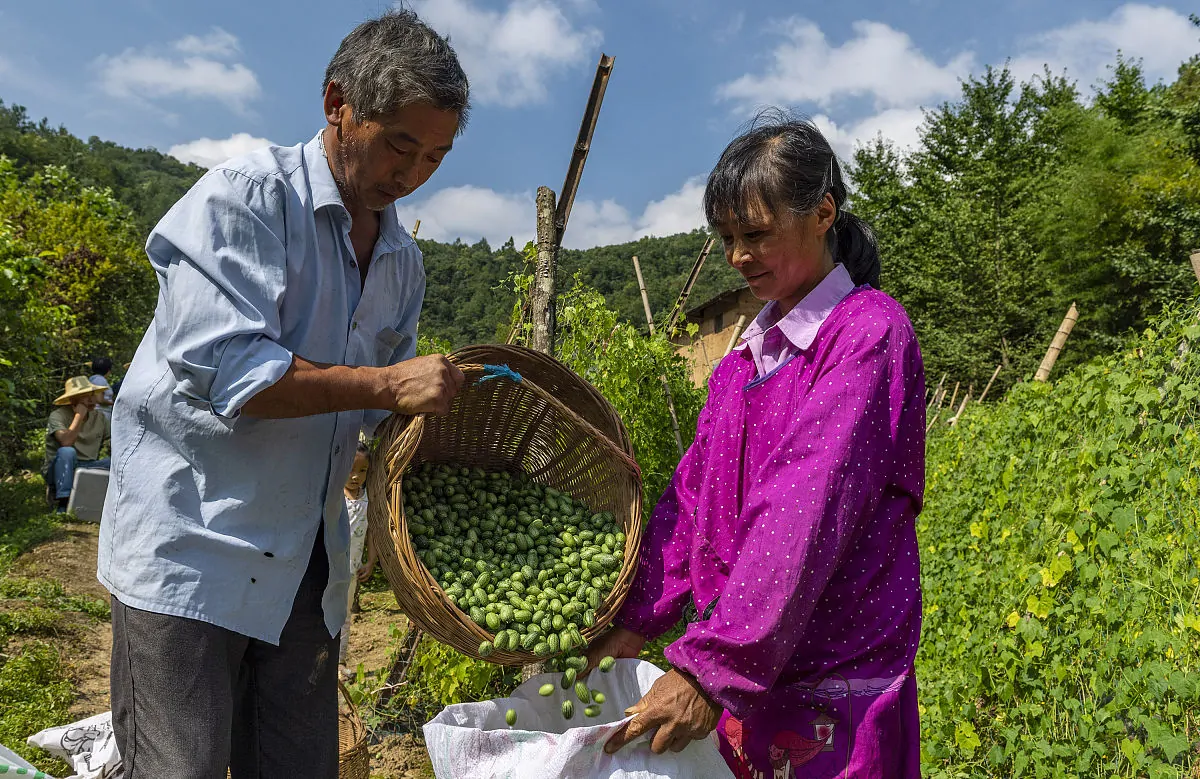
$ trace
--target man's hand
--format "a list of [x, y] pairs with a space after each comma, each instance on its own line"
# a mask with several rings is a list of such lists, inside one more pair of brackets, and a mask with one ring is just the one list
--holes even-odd
[[90, 411], [90, 407], [85, 403], [81, 402], [77, 402], [72, 405], [72, 409], [76, 416], [87, 417]]
[[589, 646], [586, 655], [588, 663], [580, 677], [585, 678], [592, 670], [596, 668], [600, 660], [607, 656], [611, 656], [616, 659], [625, 658], [637, 658], [646, 642], [644, 637], [625, 628], [615, 627], [600, 637]]
[[679, 753], [692, 742], [705, 737], [716, 727], [723, 709], [708, 698], [694, 678], [673, 668], [656, 681], [650, 690], [638, 703], [626, 710], [627, 715], [637, 715], [612, 735], [604, 747], [609, 755], [646, 733], [656, 731], [651, 742], [651, 750], [658, 755], [669, 749]]
[[359, 583], [365, 583], [370, 579], [374, 571], [375, 565], [375, 561], [368, 561], [367, 563], [357, 569], [356, 575]]
[[243, 404], [242, 412], [249, 417], [280, 419], [351, 410], [378, 409], [409, 415], [424, 413], [444, 414], [465, 380], [463, 373], [442, 354], [414, 358], [388, 367], [345, 366], [316, 363], [295, 355], [292, 364], [282, 378], [257, 393]]
[[381, 369], [383, 399], [388, 409], [406, 415], [429, 413], [444, 414], [448, 412], [452, 401], [465, 382], [464, 374], [442, 354], [418, 357]]

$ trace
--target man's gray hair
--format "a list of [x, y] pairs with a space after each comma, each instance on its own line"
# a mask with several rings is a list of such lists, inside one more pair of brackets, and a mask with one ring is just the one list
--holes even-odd
[[466, 127], [470, 107], [468, 80], [450, 43], [426, 24], [412, 10], [396, 9], [359, 25], [345, 37], [327, 68], [322, 89], [326, 91], [331, 82], [338, 84], [352, 110], [356, 121], [366, 121], [412, 104], [427, 103], [439, 109], [454, 111], [459, 115], [458, 132]]

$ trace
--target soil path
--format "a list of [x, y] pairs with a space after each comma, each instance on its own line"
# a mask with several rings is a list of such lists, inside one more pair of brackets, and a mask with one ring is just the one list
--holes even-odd
[[[96, 579], [96, 559], [99, 526], [94, 523], [62, 523], [55, 536], [28, 551], [14, 563], [10, 575], [36, 579], [57, 580], [68, 594], [108, 600], [109, 595]], [[110, 623], [88, 618], [79, 620], [74, 630], [54, 642], [67, 663], [77, 696], [70, 711], [74, 721], [109, 710], [109, 667], [112, 643]], [[390, 590], [369, 587], [360, 596], [361, 611], [352, 617], [347, 664], [355, 669], [360, 663], [368, 674], [386, 673], [403, 631], [392, 634], [392, 626], [406, 623]], [[424, 745], [411, 735], [386, 735], [371, 745], [372, 779], [431, 779], [433, 774]]]

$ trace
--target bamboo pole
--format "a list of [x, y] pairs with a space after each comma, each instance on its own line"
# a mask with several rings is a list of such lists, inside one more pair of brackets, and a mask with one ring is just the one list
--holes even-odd
[[416, 219], [411, 235], [414, 240], [417, 238], [418, 234], [421, 224], [421, 219]]
[[932, 418], [927, 422], [926, 429], [926, 434], [930, 431], [937, 422], [941, 412], [940, 407]]
[[565, 232], [585, 163], [588, 155], [609, 79], [615, 62], [615, 57], [602, 54], [597, 69], [587, 103], [577, 139], [555, 212], [554, 224], [557, 234], [557, 241], [561, 242]]
[[736, 345], [738, 338], [743, 330], [748, 316], [742, 313], [737, 321], [726, 348], [724, 354], [725, 357], [731, 352]]
[[638, 256], [634, 255], [632, 259], [639, 288], [650, 335], [653, 336], [655, 332], [652, 313], [644, 280], [640, 267]]
[[982, 404], [987, 394], [1001, 370], [1003, 363], [997, 365], [995, 370], [992, 376], [978, 400], [978, 404]]
[[1040, 366], [1035, 375], [1034, 380], [1046, 382], [1078, 318], [1078, 313], [1075, 303], [1072, 303], [1063, 321], [1055, 335]]
[[1200, 251], [1193, 252], [1190, 257], [1191, 264], [1198, 281], [1200, 281]]
[[706, 241], [695, 261], [683, 288], [668, 317], [665, 331], [669, 339], [674, 332], [678, 319], [697, 280], [701, 269], [715, 242], [714, 238], [710, 236]]
[[960, 387], [961, 382], [956, 382], [953, 393], [951, 396], [948, 407], [953, 410], [955, 402], [957, 398]]

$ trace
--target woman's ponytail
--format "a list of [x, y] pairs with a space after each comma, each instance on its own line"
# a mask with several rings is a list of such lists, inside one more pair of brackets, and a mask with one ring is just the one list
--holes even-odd
[[832, 232], [832, 249], [834, 261], [844, 265], [856, 286], [867, 284], [878, 290], [881, 264], [876, 237], [870, 227], [861, 219], [852, 213], [839, 208]]

